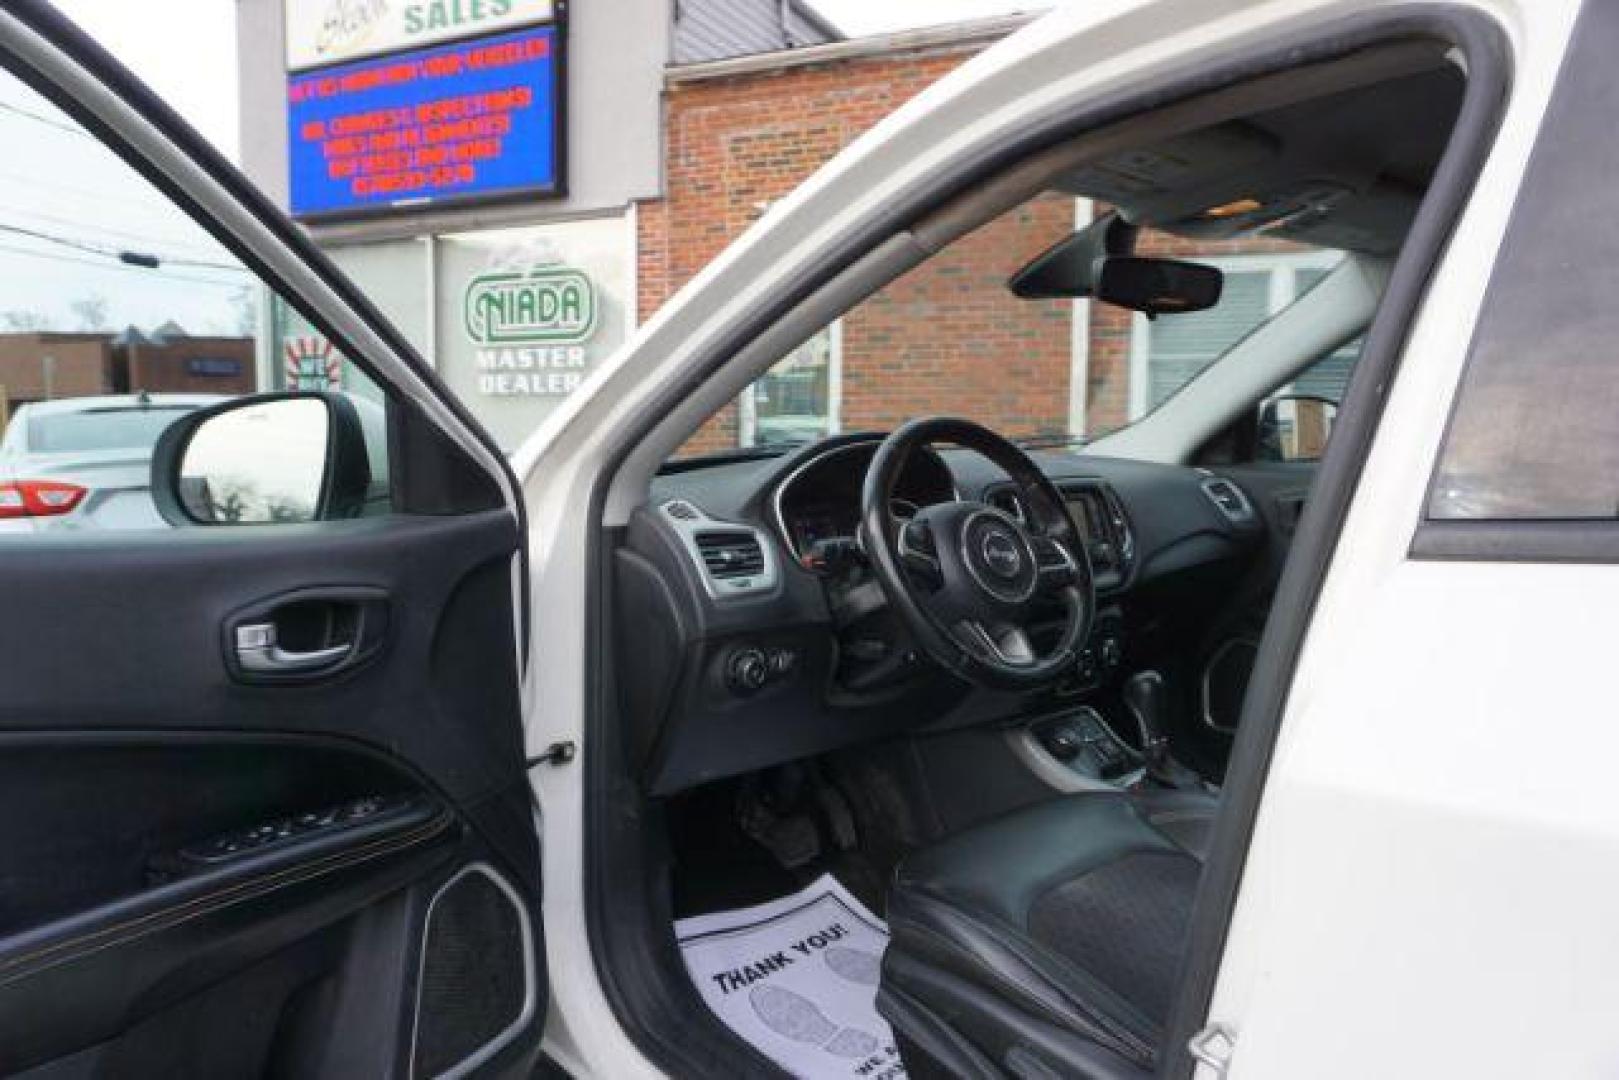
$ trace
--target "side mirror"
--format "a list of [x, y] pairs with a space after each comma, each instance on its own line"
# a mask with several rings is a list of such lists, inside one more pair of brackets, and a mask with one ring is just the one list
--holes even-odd
[[1324, 454], [1338, 410], [1338, 405], [1329, 399], [1306, 395], [1282, 395], [1265, 400], [1259, 407], [1256, 458], [1261, 461], [1282, 462], [1318, 462]]
[[237, 398], [187, 415], [169, 427], [158, 441], [152, 461], [151, 492], [163, 519], [177, 526], [293, 523], [356, 517], [363, 511], [371, 478], [364, 428], [354, 404], [343, 394], [293, 392]]
[[1223, 291], [1223, 273], [1218, 268], [1186, 261], [1143, 257], [1133, 254], [1137, 230], [1114, 214], [1106, 215], [1047, 249], [1014, 275], [1007, 286], [1019, 299], [1065, 299], [1089, 297], [1153, 316], [1203, 311], [1218, 303]]

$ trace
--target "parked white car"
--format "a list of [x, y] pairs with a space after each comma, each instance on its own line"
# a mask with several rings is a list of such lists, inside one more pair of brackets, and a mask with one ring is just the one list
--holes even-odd
[[174, 420], [194, 410], [226, 400], [222, 395], [172, 394], [160, 393], [70, 398], [24, 404], [15, 409], [0, 444], [0, 532], [64, 529], [163, 527], [163, 521], [152, 502], [149, 489], [152, 452], [161, 434]]
[[[771, 209], [506, 458], [433, 373], [310, 243], [194, 134], [38, 0], [0, 9], [0, 59], [53, 102], [223, 237], [375, 380], [388, 405], [386, 513], [361, 421], [337, 394], [262, 394], [178, 419], [153, 460], [154, 502], [175, 529], [0, 539], [0, 659], [8, 673], [0, 711], [0, 1072], [394, 1077], [422, 1075], [1087, 1077], [1607, 1077], [1619, 1072], [1616, 730], [1605, 684], [1619, 594], [1619, 368], [1607, 356], [1618, 331], [1618, 4], [1575, 0], [1121, 0], [1060, 8], [926, 90]], [[1138, 420], [1087, 445], [1032, 446], [1033, 431], [961, 418], [952, 386], [890, 430], [699, 457], [681, 447], [784, 356], [903, 277], [966, 252], [996, 304], [1111, 305], [1156, 328], [1233, 301], [1220, 267], [1153, 256], [1148, 230], [1182, 241], [1254, 235], [1317, 255], [1324, 271]], [[1114, 208], [1091, 223], [1062, 218], [1032, 251], [959, 242], [1032, 205], [1083, 199]], [[1360, 340], [1346, 392], [1331, 404], [1299, 390], [1314, 366]], [[300, 512], [214, 515], [225, 476]]]

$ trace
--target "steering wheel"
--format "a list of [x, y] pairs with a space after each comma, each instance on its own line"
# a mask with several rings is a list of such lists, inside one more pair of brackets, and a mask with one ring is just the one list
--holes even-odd
[[[1023, 451], [992, 431], [962, 418], [932, 417], [911, 421], [890, 434], [879, 447], [868, 469], [863, 488], [860, 540], [879, 584], [922, 650], [936, 662], [975, 684], [997, 689], [1025, 690], [1045, 687], [1068, 673], [1090, 631], [1094, 608], [1094, 581], [1086, 547], [1056, 487]], [[978, 452], [1009, 474], [1018, 489], [1030, 520], [1023, 522], [983, 502], [955, 501], [923, 508], [907, 521], [896, 520], [891, 507], [896, 484], [913, 450], [938, 441]], [[1061, 601], [1066, 617], [1057, 643], [1043, 655], [1036, 654], [1027, 628], [1037, 612], [1052, 601]]]

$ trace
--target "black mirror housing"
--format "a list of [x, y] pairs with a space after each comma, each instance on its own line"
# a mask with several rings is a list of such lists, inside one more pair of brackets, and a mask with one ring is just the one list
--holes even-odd
[[1218, 303], [1223, 291], [1223, 273], [1215, 267], [1185, 261], [1142, 257], [1133, 254], [1137, 230], [1113, 213], [1099, 219], [1043, 252], [1010, 279], [1009, 289], [1022, 300], [1091, 298], [1144, 313], [1151, 317], [1204, 310]]
[[[152, 458], [150, 484], [152, 498], [163, 520], [180, 527], [332, 520], [361, 516], [372, 477], [363, 424], [354, 403], [342, 393], [294, 391], [241, 396], [189, 414], [170, 425], [158, 440]], [[299, 447], [306, 454], [307, 475], [299, 478], [307, 496], [295, 502], [268, 500], [265, 513], [243, 512], [241, 498], [224, 495], [218, 476], [187, 474], [188, 458], [201, 436], [218, 436], [231, 424], [250, 418], [273, 424], [279, 415], [289, 415], [296, 408], [305, 422], [284, 432], [289, 437], [317, 440], [320, 445]], [[240, 489], [253, 490], [258, 465], [246, 448], [230, 480]], [[314, 414], [324, 419], [321, 431], [307, 421]]]

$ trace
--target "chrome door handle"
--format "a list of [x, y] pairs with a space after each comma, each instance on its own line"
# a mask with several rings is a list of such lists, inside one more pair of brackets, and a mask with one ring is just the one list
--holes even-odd
[[353, 649], [353, 643], [305, 652], [294, 652], [281, 649], [277, 642], [277, 631], [273, 623], [260, 623], [237, 627], [235, 633], [235, 648], [237, 661], [244, 672], [259, 674], [282, 674], [305, 673], [334, 665], [349, 655]]

